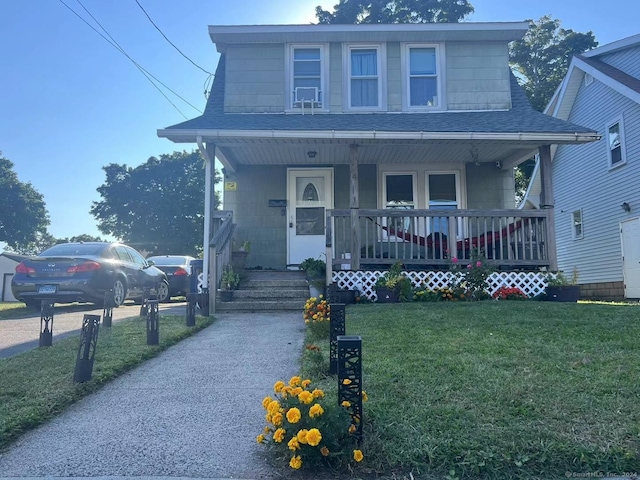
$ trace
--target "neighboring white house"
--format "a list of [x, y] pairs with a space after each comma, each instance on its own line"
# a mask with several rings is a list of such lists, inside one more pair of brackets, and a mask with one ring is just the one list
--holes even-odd
[[0, 301], [17, 301], [12, 294], [11, 289], [11, 280], [15, 272], [15, 267], [26, 257], [21, 255], [2, 252], [4, 253], [0, 253], [0, 284], [1, 288], [0, 293]]
[[[554, 117], [591, 128], [601, 135], [600, 141], [583, 145], [560, 145], [552, 148], [552, 171], [558, 268], [570, 274], [576, 267], [583, 297], [614, 298], [640, 298], [640, 34], [598, 48], [574, 57], [566, 76], [545, 112]], [[525, 202], [528, 207], [539, 207], [540, 177], [534, 176]]]

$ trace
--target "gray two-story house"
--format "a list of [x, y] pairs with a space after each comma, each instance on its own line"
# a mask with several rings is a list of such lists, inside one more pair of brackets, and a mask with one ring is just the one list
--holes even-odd
[[[235, 239], [251, 241], [250, 265], [277, 269], [294, 268], [308, 257], [327, 259], [330, 272], [360, 272], [402, 261], [408, 268], [428, 270], [443, 268], [452, 257], [470, 258], [477, 249], [505, 269], [556, 268], [550, 175], [545, 178], [546, 210], [532, 211], [515, 210], [513, 167], [539, 151], [544, 169], [550, 167], [550, 145], [587, 143], [599, 138], [595, 131], [532, 110], [508, 65], [508, 43], [525, 35], [527, 22], [509, 23], [461, 23], [449, 24], [209, 26], [209, 34], [221, 56], [204, 115], [158, 131], [158, 135], [179, 143], [197, 143], [209, 163], [215, 156], [224, 166], [223, 204], [235, 227]], [[212, 240], [211, 228], [207, 228], [206, 243]]]

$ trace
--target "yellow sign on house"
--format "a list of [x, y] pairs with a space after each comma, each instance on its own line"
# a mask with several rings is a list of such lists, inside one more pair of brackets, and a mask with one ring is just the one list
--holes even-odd
[[237, 189], [237, 182], [230, 181], [226, 181], [224, 187], [225, 191], [236, 191]]

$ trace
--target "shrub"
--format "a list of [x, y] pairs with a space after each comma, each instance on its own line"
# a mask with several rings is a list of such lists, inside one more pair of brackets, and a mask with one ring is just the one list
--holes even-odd
[[528, 296], [519, 288], [515, 287], [508, 287], [502, 286], [491, 296], [495, 299], [502, 300], [527, 300]]
[[304, 380], [294, 375], [287, 384], [280, 380], [274, 384], [275, 399], [270, 396], [264, 398], [262, 404], [266, 412], [267, 425], [262, 433], [257, 436], [257, 442], [266, 446], [274, 455], [276, 459], [287, 463], [292, 469], [315, 468], [347, 463], [353, 459], [357, 462], [362, 461], [362, 451], [353, 449], [357, 440], [353, 433], [356, 427], [352, 425], [348, 411], [334, 402], [327, 402], [323, 391], [312, 387], [311, 380]]
[[316, 338], [323, 338], [328, 337], [329, 333], [330, 321], [329, 317], [330, 309], [328, 302], [321, 295], [318, 297], [312, 297], [307, 300], [304, 307], [303, 319], [308, 327]]

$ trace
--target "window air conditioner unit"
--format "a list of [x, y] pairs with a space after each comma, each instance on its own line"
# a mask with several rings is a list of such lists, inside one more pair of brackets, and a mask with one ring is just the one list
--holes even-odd
[[309, 105], [313, 112], [313, 108], [316, 107], [321, 106], [319, 100], [319, 91], [317, 87], [296, 87], [294, 90], [294, 107], [299, 107], [304, 110], [305, 106]]

